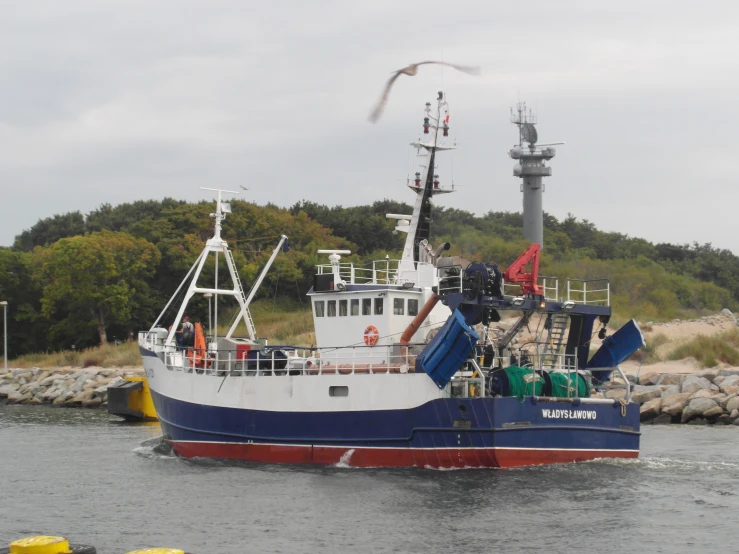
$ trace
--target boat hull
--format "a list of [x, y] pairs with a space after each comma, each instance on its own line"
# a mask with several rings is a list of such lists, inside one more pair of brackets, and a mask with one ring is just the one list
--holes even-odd
[[435, 399], [412, 409], [342, 412], [273, 412], [202, 405], [175, 400], [155, 391], [154, 398], [165, 437], [178, 455], [187, 458], [200, 457], [244, 460], [252, 462], [334, 464], [358, 467], [411, 467], [434, 468], [510, 467], [586, 461], [601, 458], [637, 458], [639, 445], [638, 406], [586, 405], [575, 406], [558, 402], [541, 402], [529, 397], [520, 402], [515, 398], [499, 398]]

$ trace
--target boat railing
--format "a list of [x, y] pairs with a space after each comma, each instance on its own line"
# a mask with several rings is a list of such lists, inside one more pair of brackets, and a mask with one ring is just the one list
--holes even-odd
[[[423, 266], [430, 264], [418, 263], [418, 269], [414, 270], [403, 269], [401, 273], [400, 266], [401, 261], [396, 259], [387, 259], [383, 260], [376, 260], [365, 266], [360, 266], [350, 262], [338, 263], [339, 275], [347, 284], [401, 285], [405, 283], [419, 284], [422, 280], [419, 271]], [[317, 275], [334, 273], [334, 266], [330, 264], [317, 265]]]
[[562, 372], [572, 372], [577, 371], [577, 358], [576, 354], [570, 354], [555, 352], [544, 352], [540, 354], [531, 353], [521, 350], [512, 355], [504, 356], [496, 356], [491, 359], [488, 366], [483, 366], [482, 369], [487, 370], [504, 369], [511, 366], [540, 370]]
[[260, 350], [218, 350], [213, 348], [199, 349], [162, 344], [155, 334], [143, 332], [139, 334], [139, 342], [142, 346], [155, 352], [164, 362], [167, 369], [175, 371], [194, 372], [198, 374], [244, 376], [391, 374], [414, 372], [416, 356], [411, 345], [403, 348], [395, 347], [372, 347], [360, 346], [322, 349], [287, 346], [276, 346]]
[[[453, 398], [472, 398], [485, 396], [486, 392], [486, 380], [485, 375], [475, 359], [472, 358], [467, 361], [467, 367], [456, 373], [451, 379], [445, 388], [448, 395]], [[464, 425], [467, 421], [462, 420], [455, 421], [455, 425]]]
[[[542, 290], [545, 300], [555, 302], [560, 300], [559, 293], [559, 279], [556, 277], [538, 275], [537, 283]], [[521, 294], [521, 286], [516, 283], [507, 283], [503, 282], [503, 290], [504, 296], [517, 296]]]
[[463, 269], [461, 265], [457, 264], [453, 265], [443, 266], [437, 268], [438, 288], [438, 293], [443, 296], [462, 292], [463, 288]]
[[567, 279], [566, 300], [581, 304], [606, 306], [610, 306], [610, 279]]

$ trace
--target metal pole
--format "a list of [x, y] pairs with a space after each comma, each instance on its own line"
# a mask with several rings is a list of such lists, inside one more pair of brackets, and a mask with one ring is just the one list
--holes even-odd
[[209, 316], [209, 320], [208, 335], [212, 337], [212, 314], [211, 299], [213, 295], [212, 293], [207, 293], [203, 295], [208, 299], [209, 308], [208, 306], [209, 311], [208, 316]]
[[7, 341], [7, 310], [8, 302], [4, 301], [0, 303], [4, 309], [4, 326], [3, 324], [4, 332], [4, 369], [7, 374], [8, 368], [8, 359], [7, 352], [8, 354]]
[[[214, 341], [217, 345], [217, 340], [218, 328], [217, 330], [218, 322], [218, 295], [216, 292], [215, 297], [215, 330]], [[218, 289], [218, 271], [219, 257], [219, 253], [217, 250], [215, 253], [215, 288]]]

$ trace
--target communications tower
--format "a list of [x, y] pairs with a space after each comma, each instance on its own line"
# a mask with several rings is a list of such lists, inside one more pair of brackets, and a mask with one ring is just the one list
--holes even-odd
[[519, 144], [513, 147], [509, 152], [510, 157], [517, 161], [513, 170], [514, 176], [522, 178], [521, 190], [523, 194], [523, 221], [525, 238], [533, 243], [537, 243], [543, 246], [543, 219], [542, 196], [544, 188], [542, 181], [543, 177], [552, 175], [552, 169], [544, 163], [556, 155], [556, 150], [551, 146], [564, 142], [537, 145], [538, 136], [535, 126], [537, 122], [536, 117], [526, 106], [524, 102], [519, 102], [515, 109], [511, 108], [511, 122], [517, 125], [519, 129]]

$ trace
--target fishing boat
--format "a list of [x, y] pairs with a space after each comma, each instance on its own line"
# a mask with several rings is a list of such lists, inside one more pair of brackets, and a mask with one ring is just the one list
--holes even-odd
[[[448, 103], [440, 92], [434, 107], [426, 103], [421, 138], [412, 144], [421, 156], [420, 170], [406, 183], [414, 197], [412, 214], [387, 214], [406, 239], [400, 260], [382, 259], [365, 266], [342, 261], [348, 250], [321, 250], [328, 262], [318, 266], [309, 292], [317, 346], [309, 348], [273, 346], [258, 337], [248, 307], [266, 272], [287, 241], [283, 235], [247, 297], [227, 243], [220, 235], [229, 208], [221, 190], [216, 190], [215, 231], [172, 299], [149, 330], [139, 334], [139, 346], [164, 438], [179, 456], [238, 459], [254, 462], [336, 464], [359, 467], [492, 468], [592, 460], [598, 458], [636, 458], [639, 451], [639, 405], [630, 402], [630, 384], [618, 365], [645, 342], [633, 320], [609, 337], [605, 328], [611, 316], [609, 281], [564, 281], [538, 275], [540, 244], [534, 244], [504, 271], [492, 262], [471, 262], [448, 254], [449, 244], [431, 246], [432, 199], [454, 190], [439, 183], [436, 157], [455, 148], [449, 137]], [[193, 295], [233, 296], [239, 309], [225, 336], [207, 336], [197, 323], [193, 344], [177, 345], [176, 333]], [[197, 284], [207, 258], [224, 256], [228, 270], [227, 286], [216, 281], [211, 287]], [[181, 295], [183, 299], [172, 320], [164, 321]], [[246, 337], [233, 335], [243, 321]], [[594, 354], [590, 351], [594, 341], [602, 344]]]

